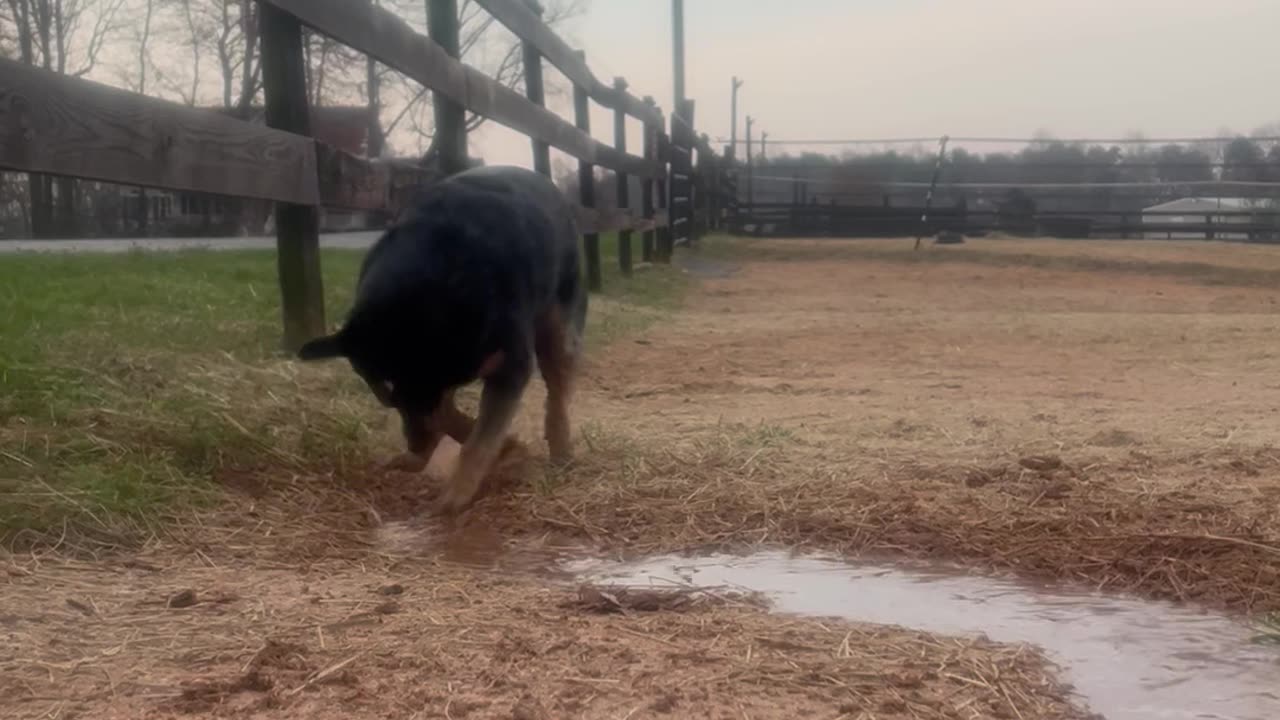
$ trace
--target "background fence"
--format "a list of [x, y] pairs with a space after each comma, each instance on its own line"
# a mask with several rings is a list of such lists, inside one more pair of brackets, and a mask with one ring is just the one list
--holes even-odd
[[[364, 0], [259, 0], [258, 20], [266, 126], [167, 102], [7, 60], [0, 60], [0, 167], [35, 174], [88, 179], [128, 185], [274, 201], [285, 346], [291, 349], [326, 330], [319, 251], [319, 208], [379, 211], [395, 216], [435, 174], [413, 163], [371, 160], [313, 139], [304, 53], [304, 25], [399, 72], [432, 91], [439, 169], [449, 174], [467, 168], [466, 112], [486, 117], [530, 137], [534, 169], [551, 176], [550, 148], [556, 148], [578, 160], [578, 218], [583, 235], [588, 282], [597, 291], [602, 283], [599, 233], [618, 231], [622, 273], [632, 272], [632, 236], [640, 232], [643, 260], [669, 261], [674, 245], [692, 242], [699, 231], [720, 226], [716, 202], [705, 195], [722, 182], [705, 174], [722, 171], [708, 143], [693, 131], [693, 101], [680, 101], [669, 123], [652, 97], [635, 98], [620, 77], [607, 85], [595, 77], [585, 59], [542, 22], [537, 4], [526, 0], [474, 0], [521, 40], [525, 90], [524, 95], [461, 62], [457, 0], [428, 0], [428, 34], [419, 33], [393, 13]], [[545, 106], [542, 61], [557, 67], [573, 85], [574, 122], [562, 118]], [[617, 174], [617, 210], [596, 211], [596, 167]], [[614, 144], [593, 139], [590, 124], [592, 102], [615, 111]], [[626, 127], [629, 117], [644, 126], [641, 155], [628, 150]], [[640, 183], [641, 208], [629, 208], [631, 182]]]
[[[1280, 240], [1280, 137], [1242, 137], [1068, 140], [1001, 138], [902, 138], [854, 140], [771, 140], [768, 145], [754, 141], [748, 124], [745, 167], [739, 180], [733, 226], [750, 234], [810, 236], [922, 236], [948, 229], [966, 233], [1001, 232], [1077, 237], [1230, 239], [1265, 242]], [[994, 152], [977, 152], [972, 147], [998, 145]], [[791, 154], [795, 146], [809, 146], [804, 153]], [[766, 157], [771, 148], [779, 157]]]

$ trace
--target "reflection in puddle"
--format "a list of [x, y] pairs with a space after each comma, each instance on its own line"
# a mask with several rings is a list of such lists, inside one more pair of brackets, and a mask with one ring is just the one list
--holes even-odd
[[662, 558], [627, 564], [577, 560], [564, 567], [587, 580], [631, 585], [678, 584], [701, 586], [735, 586], [767, 594], [781, 612], [820, 616], [836, 616], [855, 621], [900, 626], [941, 634], [984, 634], [995, 641], [1033, 644], [1042, 648], [1065, 669], [1065, 679], [1074, 684], [1092, 709], [1110, 720], [1272, 720], [1280, 717], [1280, 652], [1250, 643], [1250, 630], [1224, 617], [1163, 603], [1034, 589], [1006, 581], [936, 572], [918, 572], [884, 566], [858, 566], [815, 558], [797, 558], [779, 553], [748, 557]]

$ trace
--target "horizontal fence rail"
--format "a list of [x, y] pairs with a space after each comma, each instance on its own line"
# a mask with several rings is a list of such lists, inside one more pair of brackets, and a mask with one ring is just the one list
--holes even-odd
[[541, 21], [537, 14], [522, 0], [476, 0], [474, 1], [513, 33], [536, 48], [544, 58], [563, 73], [573, 84], [585, 88], [591, 98], [603, 106], [611, 109], [620, 110], [646, 124], [662, 125], [664, 121], [661, 111], [624, 91], [610, 86], [597, 79], [581, 56]]
[[550, 111], [529, 102], [523, 95], [451, 57], [428, 37], [416, 32], [400, 18], [388, 10], [367, 4], [336, 0], [262, 0], [280, 9], [288, 12], [313, 29], [374, 58], [430, 89], [441, 93], [469, 110], [561, 150], [579, 159], [604, 168], [645, 177], [659, 177], [664, 169], [640, 157], [622, 153], [596, 140]]
[[315, 205], [321, 196], [317, 180], [314, 140], [242, 121], [228, 116], [155, 99], [0, 58], [0, 166], [13, 170], [84, 178], [115, 183]]
[[363, 159], [310, 138], [210, 111], [192, 108], [0, 58], [0, 166], [10, 170], [82, 178], [118, 184], [354, 210], [377, 210], [396, 206], [399, 194], [423, 182], [427, 174], [416, 166]]

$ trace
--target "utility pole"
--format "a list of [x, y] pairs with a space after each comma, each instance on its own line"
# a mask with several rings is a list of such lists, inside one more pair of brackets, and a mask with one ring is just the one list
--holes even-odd
[[736, 76], [732, 77], [731, 112], [730, 152], [729, 157], [730, 163], [736, 158], [737, 136], [738, 102], [738, 91], [745, 83]]
[[684, 0], [672, 0], [673, 53], [674, 91], [674, 96], [673, 112], [678, 112], [686, 98], [685, 91], [685, 43], [684, 20]]
[[749, 215], [754, 213], [754, 170], [752, 148], [752, 135], [754, 123], [754, 118], [749, 115], [746, 118], [746, 154], [747, 176], [747, 202]]
[[767, 148], [768, 132], [762, 132], [761, 136], [760, 153], [761, 163], [767, 163]]

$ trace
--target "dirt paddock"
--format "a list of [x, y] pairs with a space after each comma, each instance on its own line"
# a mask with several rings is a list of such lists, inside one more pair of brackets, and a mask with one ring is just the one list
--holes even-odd
[[[623, 555], [781, 546], [867, 556], [954, 562], [969, 569], [1200, 604], [1241, 614], [1280, 610], [1280, 438], [1279, 249], [1211, 243], [1128, 243], [982, 240], [911, 255], [908, 241], [713, 241], [685, 262], [699, 278], [684, 307], [642, 335], [621, 340], [591, 356], [576, 406], [578, 463], [563, 473], [544, 469], [540, 442], [509, 460], [502, 485], [450, 529], [421, 519], [435, 488], [424, 478], [366, 473], [354, 478], [297, 478], [290, 490], [200, 515], [131, 554], [94, 559], [53, 552], [9, 557], [0, 589], [0, 697], [22, 717], [785, 718], [1086, 718], [1036, 649], [882, 627], [771, 615], [749, 597], [722, 593], [631, 607], [609, 591], [582, 587], [548, 568], [567, 546]], [[533, 389], [519, 431], [527, 442], [538, 438], [541, 390]]]

